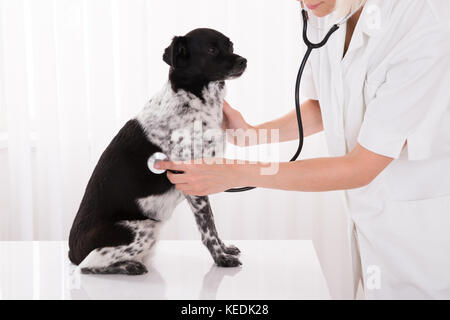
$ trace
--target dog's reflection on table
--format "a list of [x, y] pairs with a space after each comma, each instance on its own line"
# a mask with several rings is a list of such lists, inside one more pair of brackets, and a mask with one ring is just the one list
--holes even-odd
[[208, 272], [204, 276], [201, 290], [199, 296], [199, 300], [215, 300], [217, 295], [218, 290], [225, 276], [232, 277], [236, 275], [241, 271], [242, 267], [226, 268], [217, 267], [214, 263]]
[[[136, 300], [140, 299], [157, 300], [162, 300], [167, 299], [166, 292], [166, 282], [157, 269], [150, 265], [148, 268], [148, 273], [142, 276], [138, 276], [134, 277], [122, 275], [86, 275], [80, 274], [79, 269], [74, 266], [69, 272], [69, 286], [71, 299], [77, 300], [100, 299], [129, 299]], [[218, 291], [222, 282], [225, 277], [233, 277], [241, 271], [242, 267], [232, 268], [221, 268], [213, 264], [207, 273], [204, 275], [200, 292], [198, 298], [201, 300], [212, 300], [216, 299]]]
[[140, 276], [114, 275], [84, 275], [79, 272], [78, 268], [74, 268], [69, 278], [70, 284], [70, 293], [71, 299], [78, 300], [86, 300], [90, 299], [99, 300], [103, 299], [114, 300], [120, 299], [129, 300], [137, 300], [141, 299], [150, 300], [161, 300], [166, 299], [166, 283], [160, 273], [152, 266], [148, 266], [148, 274]]

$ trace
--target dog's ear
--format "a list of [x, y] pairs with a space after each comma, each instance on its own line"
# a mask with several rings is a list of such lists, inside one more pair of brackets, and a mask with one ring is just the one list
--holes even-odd
[[174, 68], [182, 66], [188, 55], [187, 48], [186, 37], [174, 37], [170, 46], [166, 48], [163, 56], [163, 60], [169, 65]]

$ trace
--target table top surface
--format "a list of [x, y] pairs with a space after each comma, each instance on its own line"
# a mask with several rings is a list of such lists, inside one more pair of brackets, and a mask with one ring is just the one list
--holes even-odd
[[329, 292], [311, 241], [305, 240], [225, 241], [238, 247], [242, 250], [241, 259], [243, 266], [236, 268], [220, 268], [215, 266], [208, 252], [199, 241], [161, 241], [156, 245], [155, 253], [146, 263], [149, 272], [141, 276], [107, 275], [84, 275], [79, 273], [79, 269], [70, 263], [67, 257], [67, 242], [0, 242], [0, 299], [207, 299], [239, 300], [256, 299], [330, 299]]

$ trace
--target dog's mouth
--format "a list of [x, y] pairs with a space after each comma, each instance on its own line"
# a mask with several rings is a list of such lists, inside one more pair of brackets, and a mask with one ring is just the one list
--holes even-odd
[[241, 66], [236, 68], [233, 68], [229, 73], [227, 77], [229, 79], [234, 79], [239, 77], [243, 75], [246, 70], [246, 64], [245, 66]]
[[243, 73], [246, 71], [244, 70], [240, 71], [236, 71], [230, 72], [230, 73], [227, 78], [229, 79], [233, 79], [238, 78], [243, 75]]
[[228, 77], [230, 79], [236, 78], [242, 76], [242, 75], [245, 71], [247, 67], [247, 61], [245, 58], [241, 57], [239, 57], [236, 61], [231, 71], [229, 72]]

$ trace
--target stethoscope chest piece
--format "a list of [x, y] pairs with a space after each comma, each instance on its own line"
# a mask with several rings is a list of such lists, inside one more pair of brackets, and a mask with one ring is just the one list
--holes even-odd
[[157, 152], [150, 156], [147, 162], [147, 165], [150, 171], [155, 174], [162, 174], [166, 172], [166, 170], [156, 169], [154, 166], [157, 162], [162, 161], [168, 160], [168, 158], [165, 154], [160, 152]]

